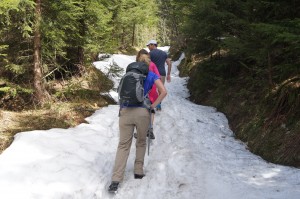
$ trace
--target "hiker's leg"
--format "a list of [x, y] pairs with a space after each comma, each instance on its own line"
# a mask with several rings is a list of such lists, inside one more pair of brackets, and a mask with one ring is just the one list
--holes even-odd
[[[165, 84], [166, 76], [160, 76], [160, 78], [163, 84]], [[156, 108], [158, 111], [161, 110], [161, 103], [159, 103], [156, 107]]]
[[152, 126], [151, 124], [152, 128], [148, 133], [149, 135], [146, 136], [150, 136], [150, 139], [155, 139], [154, 131], [153, 128], [154, 130], [153, 124], [154, 126], [154, 120], [155, 112], [154, 109], [152, 114], [151, 112], [151, 115], [152, 119], [151, 117]]
[[165, 84], [165, 82], [166, 76], [160, 76], [162, 83]]
[[135, 126], [133, 121], [135, 116], [133, 114], [132, 108], [123, 108], [120, 113], [119, 124], [120, 134], [119, 143], [117, 151], [115, 160], [115, 164], [113, 172], [112, 181], [116, 181], [119, 182], [123, 180], [124, 174], [125, 169], [131, 146], [134, 128]]
[[137, 134], [138, 134], [136, 144], [136, 157], [134, 167], [134, 173], [137, 174], [143, 174], [144, 156], [145, 156], [146, 148], [146, 137], [147, 133], [150, 123], [150, 115], [148, 110], [144, 108], [139, 108], [139, 109], [136, 114], [136, 118]]
[[155, 113], [151, 113], [152, 120], [151, 118], [152, 124], [152, 126], [153, 128], [154, 120]]

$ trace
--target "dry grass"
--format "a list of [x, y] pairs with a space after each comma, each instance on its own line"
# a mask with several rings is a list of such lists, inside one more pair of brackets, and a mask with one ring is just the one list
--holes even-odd
[[[12, 143], [15, 134], [26, 131], [39, 130], [45, 130], [53, 128], [66, 128], [73, 127], [81, 123], [86, 123], [85, 118], [89, 116], [102, 107], [115, 103], [107, 97], [100, 95], [100, 92], [108, 90], [111, 87], [110, 82], [104, 79], [103, 75], [96, 70], [91, 70], [84, 78], [73, 78], [67, 82], [50, 82], [48, 85], [52, 93], [51, 97], [52, 97], [51, 101], [36, 109], [34, 105], [27, 105], [21, 108], [15, 108], [20, 104], [13, 97], [11, 101], [6, 102], [5, 105], [10, 104], [9, 109], [0, 109], [0, 154]], [[30, 101], [27, 98], [22, 101]], [[54, 85], [61, 85], [58, 87]]]
[[81, 123], [86, 123], [85, 118], [89, 116], [95, 112], [99, 108], [108, 104], [107, 101], [99, 96], [98, 99], [90, 99], [89, 103], [87, 101], [79, 103], [69, 102], [64, 102], [52, 103], [50, 107], [39, 109], [29, 110], [18, 112], [0, 110], [0, 153], [2, 153], [12, 142], [15, 134], [26, 131], [39, 130], [45, 130], [53, 128], [66, 128], [73, 127]]

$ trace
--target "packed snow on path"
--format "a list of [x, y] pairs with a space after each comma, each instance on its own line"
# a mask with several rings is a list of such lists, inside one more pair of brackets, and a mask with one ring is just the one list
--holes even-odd
[[[234, 139], [233, 132], [229, 129], [228, 122], [225, 116], [214, 108], [194, 104], [186, 99], [189, 95], [186, 86], [187, 79], [178, 77], [178, 72], [176, 68], [181, 59], [173, 62], [172, 77], [172, 83], [166, 83], [168, 94], [162, 105], [162, 111], [156, 114], [154, 128], [156, 138], [152, 143], [149, 157], [145, 155], [145, 178], [137, 180], [133, 178], [133, 165], [135, 153], [135, 146], [133, 142], [126, 169], [125, 177], [116, 195], [112, 195], [107, 192], [108, 185], [110, 184], [119, 135], [118, 124], [118, 113], [119, 109], [117, 105], [110, 105], [97, 111], [91, 116], [87, 118], [88, 124], [81, 124], [74, 128], [24, 132], [17, 134], [12, 145], [0, 155], [0, 199], [103, 199], [107, 198], [126, 199], [188, 199], [192, 198], [211, 199], [300, 199], [300, 170], [295, 168], [282, 166], [269, 163], [248, 151], [243, 143]], [[134, 56], [114, 55], [106, 62], [95, 62], [96, 67], [102, 69], [112, 60], [120, 66], [125, 67], [134, 60]]]

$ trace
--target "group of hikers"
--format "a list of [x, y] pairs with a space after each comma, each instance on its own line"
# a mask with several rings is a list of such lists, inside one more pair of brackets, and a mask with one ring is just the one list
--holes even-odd
[[[133, 137], [136, 137], [136, 155], [134, 165], [134, 179], [142, 179], [145, 175], [143, 170], [145, 153], [146, 153], [146, 140], [148, 135], [151, 139], [155, 139], [153, 132], [154, 131], [148, 132], [149, 127], [153, 122], [155, 111], [162, 111], [161, 103], [167, 94], [166, 89], [164, 85], [166, 80], [170, 83], [171, 79], [170, 75], [171, 71], [171, 61], [168, 57], [167, 53], [159, 49], [158, 48], [157, 40], [150, 40], [146, 45], [150, 52], [144, 49], [141, 49], [136, 56], [136, 62], [130, 66], [136, 69], [140, 64], [147, 68], [146, 72], [144, 73], [145, 77], [142, 81], [144, 100], [151, 101], [146, 106], [144, 102], [140, 104], [131, 104], [120, 101], [119, 124], [120, 137], [115, 159], [115, 162], [113, 170], [112, 181], [108, 189], [109, 192], [115, 193], [123, 179]], [[165, 62], [167, 65], [167, 72], [165, 68]], [[136, 133], [134, 135], [134, 129], [136, 129]], [[128, 71], [129, 66], [127, 68]]]

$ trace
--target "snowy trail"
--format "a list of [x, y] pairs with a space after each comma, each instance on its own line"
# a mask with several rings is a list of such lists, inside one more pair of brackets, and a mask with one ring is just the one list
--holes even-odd
[[[0, 155], [0, 199], [103, 199], [107, 198], [126, 199], [188, 199], [192, 198], [211, 199], [238, 199], [242, 198], [251, 199], [300, 199], [300, 170], [268, 163], [247, 151], [244, 144], [234, 139], [232, 131], [229, 129], [228, 122], [224, 114], [217, 112], [215, 108], [196, 105], [187, 100], [188, 92], [185, 86], [187, 79], [179, 78], [176, 67], [180, 62], [173, 62], [172, 83], [166, 83], [168, 94], [162, 105], [162, 111], [157, 113], [155, 117], [154, 128], [156, 139], [152, 142], [150, 156], [145, 157], [145, 177], [140, 180], [133, 179], [133, 166], [135, 150], [135, 141], [133, 141], [124, 179], [117, 194], [113, 195], [107, 193], [107, 188], [111, 180], [112, 171], [118, 140], [118, 105], [111, 105], [95, 112], [91, 117], [87, 118], [88, 124], [82, 124], [74, 128], [66, 129], [53, 129], [46, 131], [38, 131], [24, 132], [17, 135], [14, 142], [5, 152]], [[126, 66], [132, 59], [122, 55], [114, 55], [114, 59], [120, 65]]]

